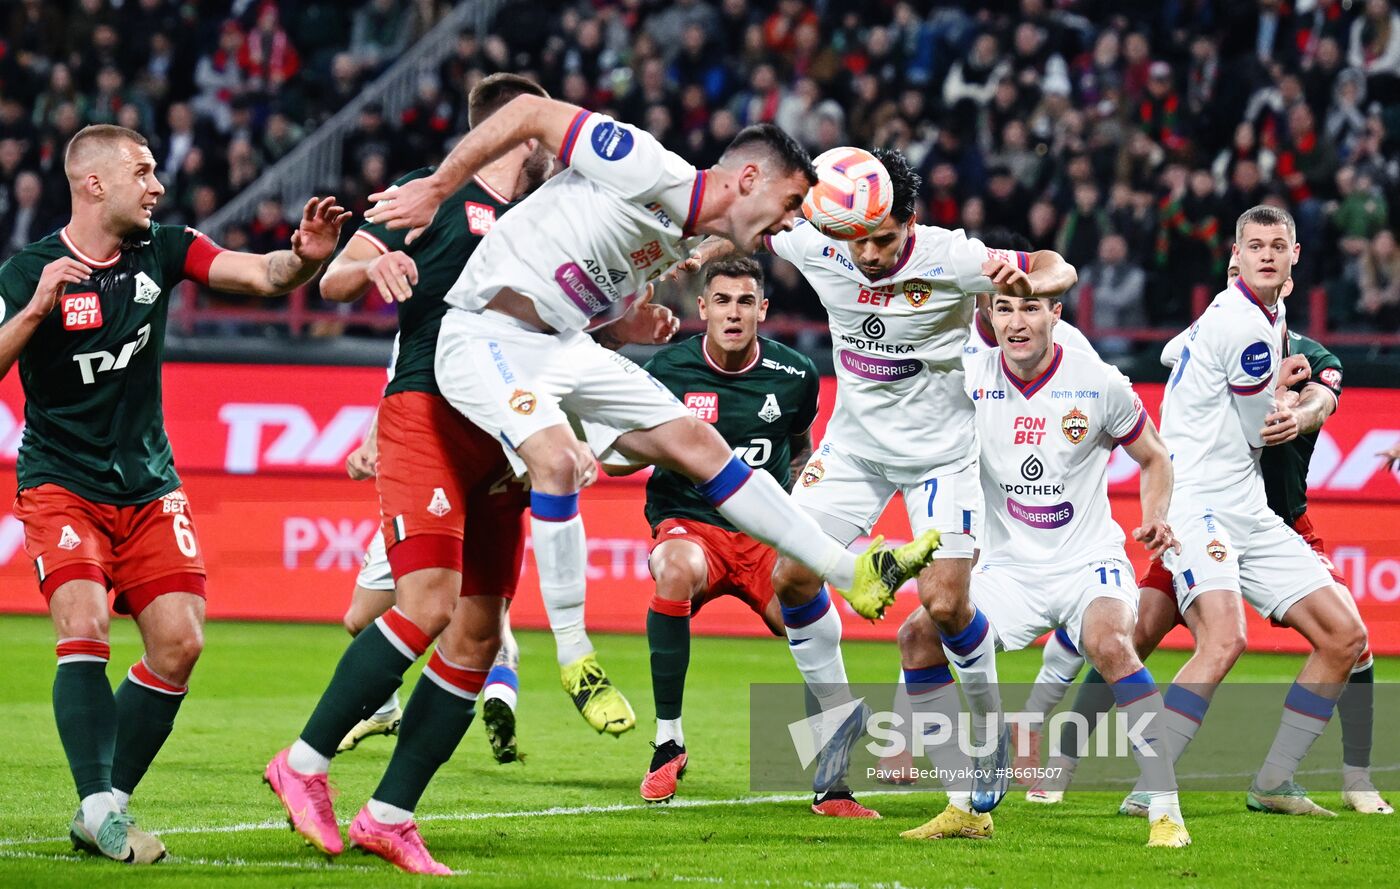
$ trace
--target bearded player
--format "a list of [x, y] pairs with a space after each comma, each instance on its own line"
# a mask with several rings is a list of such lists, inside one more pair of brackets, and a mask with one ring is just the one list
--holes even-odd
[[[271, 297], [309, 282], [333, 251], [347, 213], [330, 198], [309, 200], [288, 249], [260, 255], [223, 250], [194, 228], [154, 224], [151, 214], [165, 190], [155, 175], [156, 163], [144, 136], [126, 128], [100, 125], [84, 128], [69, 142], [64, 157], [73, 213], [64, 229], [27, 247], [0, 267], [0, 291], [7, 321], [0, 330], [0, 374], [18, 362], [25, 399], [25, 434], [18, 453], [15, 516], [24, 524], [26, 553], [33, 558], [58, 639], [53, 701], [57, 726], [81, 804], [69, 831], [75, 847], [121, 861], [147, 864], [166, 854], [162, 842], [137, 828], [126, 810], [132, 794], [169, 735], [203, 644], [205, 572], [189, 502], [183, 491], [163, 424], [160, 374], [171, 291], [184, 279], [221, 291]], [[114, 611], [134, 617], [146, 649], [114, 694], [108, 682], [109, 592], [115, 592]]]

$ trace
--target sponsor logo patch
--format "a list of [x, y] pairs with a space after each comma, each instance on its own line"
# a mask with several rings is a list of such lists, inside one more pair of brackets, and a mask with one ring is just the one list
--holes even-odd
[[801, 482], [804, 487], [810, 487], [820, 482], [824, 477], [825, 471], [820, 459], [809, 462], [802, 472], [801, 478]]
[[94, 292], [65, 294], [61, 299], [61, 308], [64, 330], [74, 331], [98, 328], [102, 326], [103, 320], [98, 294]]
[[469, 230], [473, 235], [483, 236], [489, 232], [495, 224], [496, 218], [495, 208], [487, 205], [467, 200], [464, 204], [464, 210]]
[[687, 529], [681, 526], [677, 526], [671, 528], [667, 533], [670, 535], [675, 535], [684, 534], [688, 533]]
[[1032, 454], [1021, 464], [1020, 471], [1023, 477], [1028, 481], [1034, 482], [1039, 480], [1043, 476], [1044, 468], [1042, 463], [1036, 455]]
[[532, 413], [537, 404], [536, 396], [531, 392], [524, 390], [516, 389], [509, 400], [510, 407], [516, 412], [523, 415], [528, 415]]
[[977, 401], [986, 399], [993, 400], [1003, 400], [1007, 397], [1005, 390], [998, 390], [979, 388], [972, 392], [972, 400]]
[[626, 128], [612, 121], [607, 121], [594, 128], [591, 138], [592, 147], [599, 157], [607, 161], [616, 161], [625, 158], [634, 146], [634, 137]]
[[1062, 527], [1070, 522], [1074, 515], [1073, 505], [1068, 501], [1049, 506], [1026, 505], [1008, 497], [1006, 501], [1007, 512], [1013, 518], [1031, 527], [1042, 529], [1053, 529]]
[[1213, 539], [1206, 545], [1206, 553], [1213, 559], [1218, 562], [1223, 562], [1227, 555], [1227, 548], [1217, 539]]
[[147, 305], [152, 304], [157, 300], [161, 293], [161, 289], [145, 272], [137, 272], [135, 279], [134, 301], [139, 304]]
[[1066, 438], [1074, 445], [1078, 445], [1086, 438], [1089, 426], [1087, 415], [1073, 407], [1062, 419], [1062, 430]]
[[696, 418], [709, 423], [716, 423], [719, 418], [717, 393], [711, 392], [686, 392], [683, 401], [684, 405]]
[[1268, 345], [1262, 341], [1257, 341], [1245, 349], [1240, 360], [1241, 367], [1249, 375], [1255, 377], [1263, 377], [1269, 372], [1271, 365], [1271, 358]]
[[909, 280], [903, 284], [904, 296], [912, 307], [919, 308], [929, 301], [932, 291], [932, 287], [928, 282], [920, 280]]
[[1320, 381], [1331, 388], [1340, 388], [1342, 381], [1342, 372], [1335, 368], [1327, 368], [1320, 371], [1319, 376]]

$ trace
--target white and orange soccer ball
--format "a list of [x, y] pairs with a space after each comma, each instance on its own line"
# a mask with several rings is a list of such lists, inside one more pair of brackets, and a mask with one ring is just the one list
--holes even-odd
[[839, 240], [850, 240], [866, 236], [880, 226], [889, 214], [893, 200], [893, 187], [887, 171], [881, 162], [869, 152], [856, 147], [841, 147], [828, 150], [813, 160], [819, 181], [808, 192], [802, 204], [803, 215], [824, 234]]

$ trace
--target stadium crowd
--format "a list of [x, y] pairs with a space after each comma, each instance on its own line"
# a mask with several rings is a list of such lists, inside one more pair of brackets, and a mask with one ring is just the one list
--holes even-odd
[[[775, 121], [815, 152], [843, 144], [899, 147], [924, 176], [920, 220], [977, 234], [1009, 231], [1061, 252], [1093, 287], [1096, 326], [1180, 325], [1189, 319], [1191, 288], [1222, 282], [1235, 217], [1257, 202], [1276, 202], [1296, 214], [1303, 251], [1298, 286], [1326, 285], [1330, 324], [1351, 329], [1400, 330], [1400, 257], [1391, 210], [1400, 199], [1400, 14], [1393, 0], [1190, 0], [1133, 5], [1094, 0], [815, 3], [792, 0], [594, 0], [584, 3], [514, 0], [501, 7], [487, 36], [465, 33], [439, 70], [421, 75], [416, 102], [391, 118], [378, 107], [367, 107], [346, 141], [340, 195], [354, 207], [401, 172], [436, 161], [465, 126], [465, 94], [481, 76], [506, 69], [531, 74], [557, 96], [637, 123], [700, 166], [712, 163], [731, 136], [748, 123]], [[28, 0], [14, 7], [0, 59], [0, 243], [6, 253], [42, 233], [66, 199], [54, 153], [81, 124], [114, 120], [153, 134], [169, 188], [160, 218], [197, 224], [344, 102], [442, 13], [445, 3], [365, 0], [347, 17], [338, 2], [224, 2], [228, 16], [210, 15], [210, 5], [151, 0], [82, 0], [66, 5]], [[211, 233], [235, 246], [261, 251], [290, 233], [284, 207], [267, 201], [247, 228]], [[819, 318], [822, 308], [792, 270], [776, 263], [772, 283], [775, 311]], [[1301, 299], [1289, 312], [1307, 316]]]

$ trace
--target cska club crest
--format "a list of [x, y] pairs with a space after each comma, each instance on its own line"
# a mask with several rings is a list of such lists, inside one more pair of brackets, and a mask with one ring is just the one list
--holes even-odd
[[516, 389], [509, 400], [509, 404], [512, 409], [519, 414], [528, 415], [532, 413], [536, 406], [537, 402], [535, 395], [532, 392]]
[[1223, 562], [1227, 554], [1227, 548], [1217, 539], [1212, 539], [1206, 546], [1207, 554], [1213, 559], [1218, 562]]
[[825, 473], [821, 460], [817, 459], [810, 462], [804, 469], [801, 476], [801, 482], [804, 487], [810, 487], [821, 481]]
[[1076, 408], [1072, 408], [1062, 419], [1062, 430], [1066, 438], [1074, 445], [1078, 445], [1086, 438], [1089, 427], [1088, 416]]
[[904, 296], [911, 306], [915, 308], [921, 308], [930, 298], [932, 291], [932, 287], [928, 282], [920, 280], [905, 281], [903, 286]]

